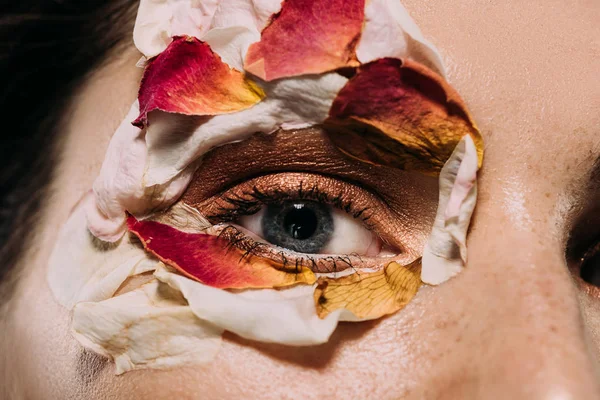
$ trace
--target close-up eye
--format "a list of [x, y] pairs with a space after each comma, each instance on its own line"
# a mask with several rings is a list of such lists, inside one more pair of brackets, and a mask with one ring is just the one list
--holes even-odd
[[581, 263], [579, 267], [580, 271], [580, 276], [584, 281], [593, 286], [600, 289], [600, 243], [596, 243], [581, 259]]
[[21, 0], [0, 5], [0, 105], [4, 134], [0, 154], [0, 399], [318, 399], [600, 399], [600, 143], [599, 139], [600, 1], [348, 0]]
[[342, 180], [321, 175], [306, 173], [279, 173], [254, 178], [228, 189], [196, 206], [215, 226], [220, 235], [231, 240], [234, 246], [249, 250], [252, 255], [272, 258], [280, 262], [308, 266], [319, 272], [335, 272], [350, 267], [374, 267], [383, 262], [414, 255], [403, 254], [402, 239], [397, 237], [402, 231], [390, 228], [399, 224], [399, 218], [395, 217], [385, 202], [378, 196], [366, 189]]
[[573, 225], [566, 248], [566, 256], [569, 267], [579, 286], [587, 293], [596, 298], [600, 297], [600, 232], [598, 229], [600, 221], [600, 210], [598, 200], [598, 193], [593, 193], [583, 200], [583, 208], [575, 212], [575, 216]]

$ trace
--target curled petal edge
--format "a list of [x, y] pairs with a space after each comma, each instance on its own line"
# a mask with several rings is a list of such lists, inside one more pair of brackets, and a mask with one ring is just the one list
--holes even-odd
[[422, 281], [427, 284], [436, 285], [443, 283], [457, 274], [464, 268], [467, 258], [466, 236], [477, 199], [477, 179], [478, 163], [477, 150], [470, 135], [465, 135], [443, 167], [439, 177], [439, 202], [433, 228], [423, 253], [423, 262], [421, 276]]

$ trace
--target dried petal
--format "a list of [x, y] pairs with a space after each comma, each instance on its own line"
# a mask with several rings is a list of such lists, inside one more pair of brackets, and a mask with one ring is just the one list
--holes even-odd
[[49, 261], [47, 278], [49, 286], [56, 300], [63, 306], [71, 310], [77, 302], [101, 301], [110, 298], [128, 277], [152, 270], [156, 267], [157, 260], [145, 253], [137, 238], [127, 235], [121, 238], [117, 243], [109, 244], [102, 242], [94, 237], [88, 230], [86, 226], [86, 209], [88, 204], [92, 203], [92, 197], [89, 193], [75, 209], [61, 230]]
[[262, 31], [260, 41], [251, 45], [245, 60], [245, 70], [267, 81], [305, 74], [318, 74], [344, 67], [358, 65], [355, 53], [356, 44], [361, 32], [364, 18], [365, 0], [285, 0], [280, 13], [274, 16], [271, 24]]
[[258, 33], [269, 23], [272, 16], [281, 10], [281, 5], [283, 0], [220, 0], [212, 21], [211, 28], [244, 27], [252, 30]]
[[155, 271], [155, 277], [181, 292], [198, 318], [212, 323], [245, 339], [299, 346], [326, 343], [342, 315], [342, 310], [334, 312], [323, 320], [317, 316], [313, 299], [313, 286], [303, 285], [280, 289], [247, 290], [234, 293], [210, 287], [160, 268]]
[[226, 63], [231, 67], [239, 71], [243, 71], [243, 61], [248, 47], [253, 43], [259, 40], [260, 34], [256, 31], [240, 26], [235, 26], [224, 28], [216, 28], [212, 29], [203, 36], [202, 40], [209, 45], [212, 50], [221, 57], [222, 61]]
[[365, 24], [356, 52], [357, 57], [360, 62], [365, 64], [380, 58], [389, 57], [403, 59], [410, 59], [425, 65], [445, 77], [445, 69], [441, 57], [433, 44], [427, 41], [406, 9], [399, 0], [370, 0], [367, 4], [365, 11]]
[[144, 182], [149, 186], [162, 184], [171, 180], [187, 168], [203, 154], [215, 147], [228, 143], [244, 139], [257, 132], [270, 133], [284, 126], [303, 124], [308, 126], [322, 123], [327, 117], [334, 98], [348, 80], [337, 73], [330, 73], [322, 75], [281, 80], [265, 84], [266, 98], [252, 108], [236, 113], [215, 116], [194, 125], [182, 120], [184, 116], [158, 112], [149, 115], [150, 123], [146, 136], [146, 142], [148, 146], [148, 159]]
[[[212, 32], [213, 38], [218, 34], [212, 30], [220, 30], [230, 28], [237, 28], [246, 29], [256, 35], [256, 42], [260, 36], [260, 32], [267, 24], [271, 16], [280, 10], [282, 0], [141, 0], [134, 29], [134, 42], [139, 51], [143, 53], [146, 58], [152, 58], [163, 52], [172, 41], [174, 36], [192, 36], [208, 42], [205, 37]], [[223, 57], [221, 53], [213, 47], [214, 51]], [[250, 41], [243, 49], [244, 54]]]
[[140, 115], [133, 123], [137, 126], [144, 126], [147, 122], [147, 113], [157, 110], [188, 115], [215, 115], [236, 112], [250, 107], [259, 102], [264, 96], [262, 89], [244, 76], [241, 72], [230, 68], [218, 55], [213, 52], [208, 44], [191, 37], [176, 37], [166, 50], [148, 62], [139, 92]]
[[201, 364], [211, 361], [220, 349], [222, 329], [197, 318], [179, 292], [160, 282], [154, 280], [133, 291], [98, 303], [80, 303], [74, 308], [72, 330], [75, 338], [85, 347], [97, 353], [112, 358], [115, 362], [117, 375], [135, 369], [151, 368], [159, 369]]
[[324, 318], [336, 310], [345, 309], [361, 320], [368, 319], [375, 319], [400, 310], [413, 298], [421, 285], [420, 273], [421, 269], [421, 258], [406, 266], [403, 266], [395, 262], [391, 262], [384, 268], [375, 272], [359, 272], [339, 278], [319, 278], [317, 284], [314, 295], [314, 299], [319, 317]]
[[366, 162], [409, 170], [413, 170], [436, 176], [462, 137], [467, 134], [471, 135], [477, 148], [480, 166], [483, 155], [483, 142], [481, 136], [458, 94], [438, 75], [420, 64], [389, 58], [384, 58], [362, 66], [358, 69], [357, 73], [339, 93], [332, 106], [327, 124], [331, 139], [343, 152]]
[[156, 256], [166, 264], [171, 266], [189, 277], [212, 287], [235, 289], [283, 287], [303, 283], [312, 284], [316, 279], [312, 271], [306, 267], [288, 268], [258, 257], [249, 256], [244, 251], [234, 248], [230, 248], [230, 241], [217, 236], [199, 233], [186, 233], [164, 224], [153, 221], [138, 221], [133, 217], [129, 217], [128, 224], [130, 231], [139, 237], [147, 250]]
[[139, 51], [143, 53], [146, 58], [152, 58], [164, 51], [171, 42], [173, 36], [191, 36], [200, 37], [209, 28], [220, 0], [141, 0], [139, 6], [133, 34], [134, 42]]
[[426, 283], [436, 285], [444, 282], [460, 272], [464, 266], [467, 258], [466, 237], [472, 214], [476, 204], [477, 194], [478, 153], [470, 136], [466, 135], [459, 143], [452, 155], [441, 171], [439, 179], [439, 204], [432, 232], [426, 245], [423, 256], [422, 280]]
[[195, 165], [186, 165], [177, 175], [163, 181], [159, 184], [147, 184], [144, 180], [147, 156], [146, 133], [129, 122], [140, 113], [137, 100], [132, 106], [129, 112], [111, 139], [100, 173], [93, 185], [94, 196], [93, 201], [86, 203], [87, 210], [88, 228], [96, 237], [104, 241], [113, 242], [119, 240], [126, 231], [126, 210], [135, 215], [143, 215], [149, 211], [163, 208], [171, 205], [174, 200], [178, 198], [186, 187], [195, 169]]

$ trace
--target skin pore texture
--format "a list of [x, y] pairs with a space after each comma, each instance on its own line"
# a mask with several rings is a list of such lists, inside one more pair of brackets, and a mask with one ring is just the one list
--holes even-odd
[[111, 136], [134, 100], [142, 70], [133, 66], [140, 55], [133, 50], [117, 56], [91, 78], [74, 100], [65, 128], [65, 147], [44, 219], [39, 221], [36, 240], [23, 262], [23, 272], [4, 334], [2, 371], [8, 398], [262, 398], [443, 398], [584, 399], [600, 398], [598, 359], [600, 355], [600, 296], [577, 280], [564, 257], [569, 232], [593, 202], [599, 203], [600, 195], [586, 184], [600, 150], [600, 90], [597, 81], [600, 59], [600, 5], [595, 1], [567, 2], [563, 0], [515, 1], [488, 3], [474, 0], [421, 2], [409, 0], [403, 2], [425, 34], [439, 48], [448, 67], [448, 79], [465, 100], [484, 137], [487, 157], [479, 179], [479, 199], [468, 241], [470, 259], [462, 274], [438, 287], [424, 287], [405, 309], [391, 317], [372, 322], [341, 325], [327, 344], [306, 349], [250, 342], [228, 335], [215, 361], [208, 365], [163, 371], [142, 370], [115, 377], [114, 365], [82, 349], [69, 334], [69, 313], [55, 302], [47, 286], [45, 268], [59, 228], [97, 175]]

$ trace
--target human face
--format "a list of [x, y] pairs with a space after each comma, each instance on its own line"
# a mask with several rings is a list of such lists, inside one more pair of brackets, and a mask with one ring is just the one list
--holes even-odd
[[[579, 229], [582, 220], [598, 220], [600, 193], [588, 181], [600, 147], [600, 88], [596, 81], [600, 63], [600, 5], [593, 1], [574, 4], [562, 1], [500, 2], [491, 4], [473, 0], [420, 2], [409, 0], [403, 2], [424, 32], [438, 47], [449, 68], [448, 79], [465, 99], [485, 138], [486, 160], [480, 175], [479, 199], [469, 238], [469, 262], [462, 274], [440, 286], [424, 288], [404, 310], [378, 322], [342, 325], [327, 344], [306, 349], [254, 343], [228, 335], [216, 360], [209, 365], [165, 371], [138, 371], [115, 377], [112, 365], [83, 350], [69, 335], [69, 314], [55, 302], [46, 285], [45, 270], [56, 232], [97, 175], [110, 137], [136, 95], [140, 71], [133, 66], [138, 56], [134, 51], [123, 55], [92, 77], [75, 101], [67, 129], [64, 155], [38, 238], [24, 262], [25, 271], [6, 333], [13, 358], [8, 381], [26, 398], [161, 398], [169, 396], [184, 398], [306, 398], [332, 396], [339, 398], [600, 398], [597, 362], [600, 345], [600, 297], [577, 278], [576, 263], [564, 261], [569, 235]], [[599, 236], [592, 226], [582, 242]]]

